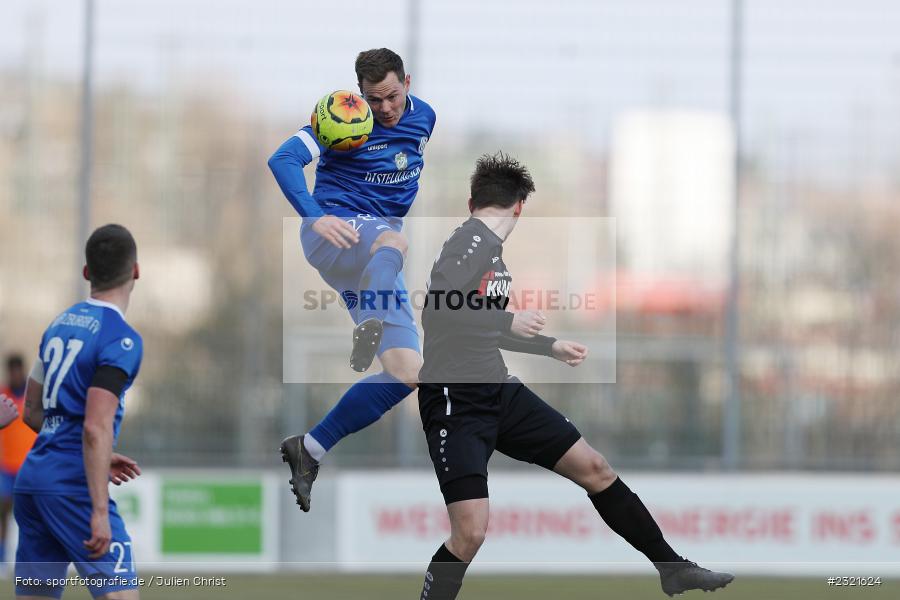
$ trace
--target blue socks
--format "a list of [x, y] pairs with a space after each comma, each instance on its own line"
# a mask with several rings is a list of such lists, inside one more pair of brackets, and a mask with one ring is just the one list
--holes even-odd
[[360, 286], [358, 317], [357, 322], [361, 323], [371, 317], [383, 321], [393, 303], [409, 301], [407, 298], [395, 298], [395, 281], [403, 266], [404, 258], [400, 250], [387, 246], [381, 246], [372, 256], [360, 278]]
[[[383, 372], [362, 379], [349, 388], [333, 408], [308, 434], [323, 450], [328, 451], [343, 438], [364, 428], [378, 420], [386, 412], [412, 392], [412, 388], [387, 373]], [[403, 254], [397, 248], [382, 246], [372, 255], [360, 278], [360, 290], [357, 323], [373, 318], [383, 321], [393, 303], [409, 299], [395, 297], [396, 279], [403, 266]]]
[[362, 379], [349, 388], [328, 414], [309, 433], [327, 452], [343, 438], [364, 428], [378, 420], [381, 416], [402, 400], [414, 390], [385, 371]]

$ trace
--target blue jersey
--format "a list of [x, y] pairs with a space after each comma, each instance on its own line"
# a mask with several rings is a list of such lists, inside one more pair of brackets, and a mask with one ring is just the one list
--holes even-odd
[[[268, 163], [284, 194], [295, 209], [302, 217], [316, 217], [348, 209], [356, 212], [385, 217], [402, 217], [407, 214], [418, 190], [418, 182], [423, 166], [423, 152], [434, 128], [436, 116], [431, 107], [421, 99], [408, 95], [406, 110], [396, 126], [386, 129], [375, 120], [372, 133], [365, 144], [351, 151], [333, 151], [321, 145], [309, 126], [304, 127], [277, 150]], [[302, 168], [318, 157], [314, 194], [309, 194]]]
[[141, 337], [125, 320], [119, 308], [109, 303], [90, 299], [71, 307], [57, 317], [43, 335], [38, 356], [44, 367], [43, 402], [44, 418], [42, 428], [18, 475], [15, 487], [17, 493], [70, 495], [88, 493], [83, 457], [82, 435], [88, 389], [99, 366], [111, 366], [126, 372], [127, 378], [114, 419], [113, 440], [117, 440], [124, 411], [124, 396], [139, 371], [143, 349]]

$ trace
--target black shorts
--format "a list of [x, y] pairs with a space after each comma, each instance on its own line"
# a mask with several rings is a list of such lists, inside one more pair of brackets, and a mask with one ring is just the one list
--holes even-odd
[[551, 471], [559, 460], [581, 437], [575, 426], [513, 376], [506, 383], [486, 384], [420, 384], [418, 389], [419, 407], [430, 454], [441, 489], [447, 502], [488, 496], [486, 485], [466, 485], [464, 491], [448, 492], [448, 484], [462, 478], [469, 482], [473, 477], [487, 478], [487, 464], [494, 449], [519, 461], [537, 464]]

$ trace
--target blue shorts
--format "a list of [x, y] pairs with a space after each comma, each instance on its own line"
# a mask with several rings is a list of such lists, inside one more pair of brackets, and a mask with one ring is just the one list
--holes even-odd
[[[358, 303], [354, 301], [358, 298], [360, 278], [371, 257], [370, 249], [377, 237], [386, 230], [401, 232], [402, 219], [394, 217], [379, 217], [345, 209], [339, 209], [331, 214], [351, 223], [360, 235], [360, 241], [349, 249], [338, 248], [314, 232], [311, 227], [313, 221], [305, 220], [301, 228], [300, 238], [305, 257], [311, 266], [316, 268], [326, 283], [343, 297], [349, 313], [354, 322], [358, 324]], [[396, 278], [394, 290], [397, 301], [391, 301], [384, 322], [384, 332], [378, 355], [391, 348], [409, 348], [421, 353], [418, 332], [402, 272]]]
[[[109, 501], [109, 516], [112, 538], [108, 554], [98, 559], [90, 559], [82, 542], [91, 538], [90, 521], [93, 507], [86, 489], [83, 495], [73, 496], [16, 493], [14, 497], [14, 513], [19, 529], [19, 538], [15, 564], [16, 594], [60, 598], [65, 588], [68, 565], [73, 562], [79, 574], [84, 579], [92, 596], [97, 597], [119, 590], [133, 589], [138, 587], [130, 537], [113, 500]], [[31, 580], [24, 583], [21, 578]]]
[[0, 498], [7, 499], [12, 499], [14, 486], [17, 474], [16, 472], [10, 472], [4, 469], [0, 469]]

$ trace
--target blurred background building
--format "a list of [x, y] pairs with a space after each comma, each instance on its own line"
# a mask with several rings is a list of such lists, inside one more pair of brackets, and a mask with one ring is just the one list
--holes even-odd
[[[502, 148], [530, 165], [539, 189], [528, 209], [538, 216], [616, 217], [618, 225], [616, 384], [536, 385], [620, 468], [716, 470], [723, 466], [723, 409], [729, 396], [726, 321], [733, 222], [740, 239], [737, 371], [741, 403], [739, 468], [747, 469], [897, 470], [900, 463], [900, 208], [900, 7], [889, 0], [743, 3], [739, 133], [731, 117], [732, 2], [721, 0], [594, 2], [404, 0], [376, 11], [365, 1], [344, 2], [338, 14], [283, 0], [136, 0], [128, 3], [95, 0], [91, 225], [121, 221], [138, 239], [143, 274], [128, 317], [146, 338], [143, 372], [130, 396], [121, 448], [149, 465], [273, 466], [278, 440], [317, 421], [340, 396], [342, 385], [282, 384], [282, 218], [294, 215], [265, 166], [270, 153], [308, 119], [313, 102], [328, 90], [355, 87], [353, 60], [362, 48], [389, 46], [405, 57], [414, 93], [429, 101], [439, 116], [412, 216], [464, 216], [469, 172], [477, 155]], [[42, 329], [79, 291], [79, 184], [83, 3], [60, 0], [7, 0], [0, 28], [0, 351], [35, 352]], [[376, 425], [344, 441], [329, 459], [331, 466], [429, 466], [412, 397]], [[738, 217], [734, 221], [733, 182], [740, 182]]]

